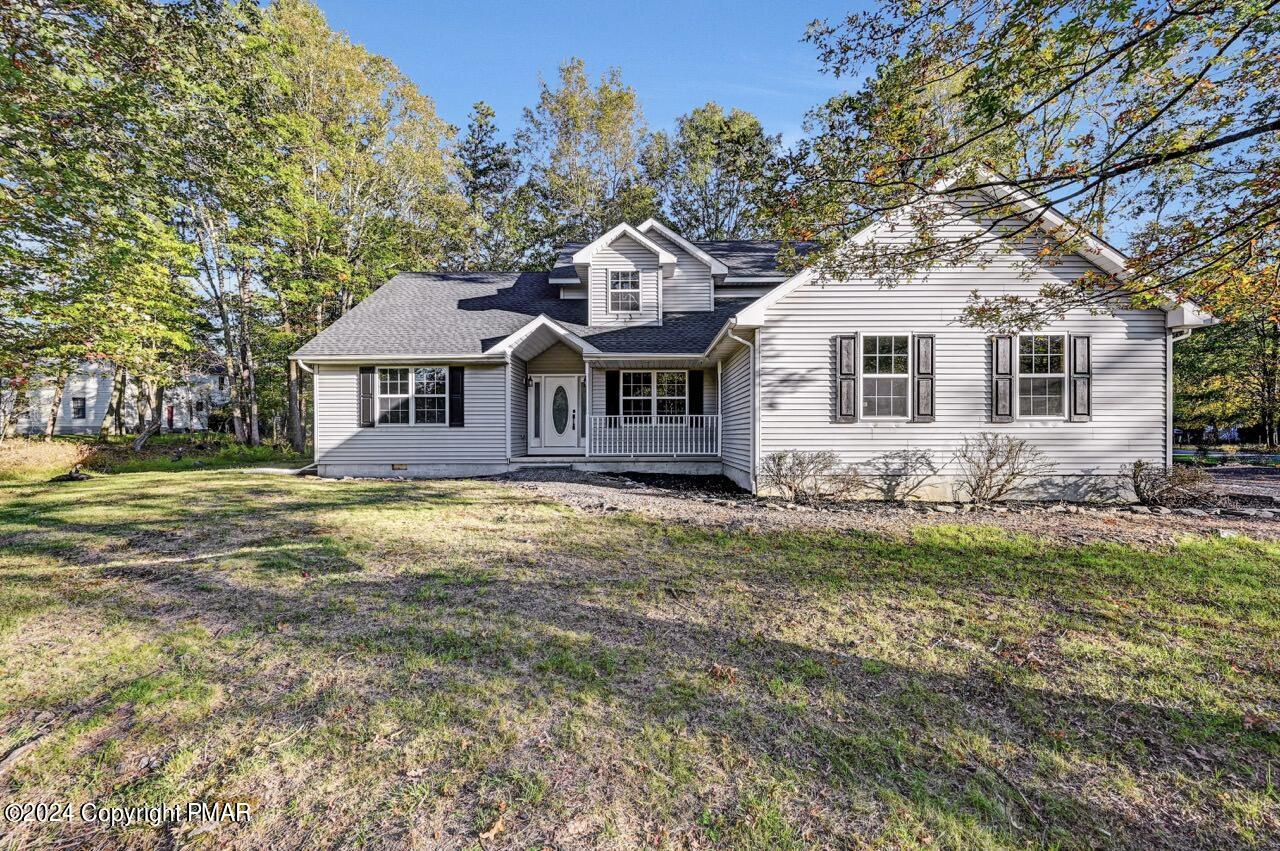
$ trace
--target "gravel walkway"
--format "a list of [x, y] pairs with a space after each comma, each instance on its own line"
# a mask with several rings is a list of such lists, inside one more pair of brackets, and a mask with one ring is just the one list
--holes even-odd
[[[1257, 539], [1280, 540], [1280, 500], [1274, 512], [1253, 507], [1214, 509], [1223, 513], [1185, 513], [1139, 507], [1088, 507], [1069, 504], [1008, 504], [979, 508], [962, 505], [937, 504], [895, 505], [864, 501], [833, 509], [814, 509], [754, 498], [746, 494], [728, 495], [723, 488], [694, 481], [683, 487], [674, 476], [665, 478], [661, 486], [616, 476], [557, 469], [527, 470], [500, 479], [589, 513], [632, 512], [664, 521], [688, 523], [707, 527], [764, 532], [788, 529], [855, 529], [906, 537], [918, 526], [965, 523], [994, 526], [1032, 536], [1069, 543], [1107, 541], [1145, 547], [1165, 546], [1187, 535], [1228, 537], [1239, 535]], [[1255, 505], [1268, 495], [1259, 493], [1250, 501]]]

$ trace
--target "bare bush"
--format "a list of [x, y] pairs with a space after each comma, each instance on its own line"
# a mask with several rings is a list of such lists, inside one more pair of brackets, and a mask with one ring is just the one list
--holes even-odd
[[812, 503], [850, 498], [866, 485], [854, 467], [842, 463], [835, 452], [790, 450], [772, 453], [762, 459], [760, 469], [760, 482], [768, 488], [777, 490], [788, 500], [799, 503]]
[[875, 474], [868, 477], [871, 486], [887, 501], [902, 501], [912, 498], [930, 478], [937, 474], [938, 467], [930, 450], [904, 449], [889, 452], [872, 459], [867, 465]]
[[1001, 500], [1026, 479], [1048, 476], [1054, 472], [1056, 466], [1045, 459], [1040, 451], [1027, 441], [1007, 435], [984, 431], [976, 436], [965, 437], [961, 447], [953, 456], [958, 468], [959, 488], [974, 502], [989, 502]]
[[1197, 467], [1175, 465], [1168, 467], [1143, 461], [1139, 461], [1122, 469], [1122, 474], [1128, 477], [1136, 499], [1142, 505], [1176, 507], [1206, 502], [1212, 493], [1212, 479], [1206, 471]]

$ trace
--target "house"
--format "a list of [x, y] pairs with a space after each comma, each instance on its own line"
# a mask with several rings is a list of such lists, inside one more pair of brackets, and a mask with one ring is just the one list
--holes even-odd
[[[53, 432], [59, 435], [98, 434], [111, 407], [115, 367], [106, 361], [88, 361], [78, 366], [65, 381]], [[161, 430], [165, 432], [208, 431], [210, 410], [227, 402], [225, 375], [193, 372], [165, 391]], [[52, 378], [37, 376], [28, 383], [24, 404], [17, 406], [14, 428], [16, 434], [40, 435], [45, 433], [55, 397], [55, 388]], [[122, 402], [121, 420], [127, 429], [134, 429], [138, 422], [136, 387], [129, 383], [118, 401]]]
[[[1026, 236], [1024, 245], [981, 266], [936, 269], [922, 279], [889, 290], [869, 281], [824, 281], [814, 271], [784, 272], [777, 263], [777, 242], [692, 242], [652, 219], [635, 228], [622, 223], [588, 244], [566, 245], [550, 272], [400, 274], [292, 355], [314, 380], [315, 458], [319, 475], [437, 477], [494, 474], [534, 465], [561, 464], [584, 470], [723, 474], [747, 490], [757, 491], [762, 458], [782, 450], [832, 450], [851, 465], [870, 466], [902, 449], [927, 450], [941, 468], [924, 495], [953, 499], [955, 476], [949, 459], [966, 436], [989, 430], [1026, 439], [1057, 465], [1054, 477], [1029, 484], [1026, 495], [1082, 498], [1115, 485], [1122, 466], [1141, 459], [1165, 464], [1171, 457], [1171, 347], [1175, 335], [1209, 320], [1188, 306], [1141, 310], [1119, 304], [1109, 315], [1078, 311], [1035, 333], [994, 337], [956, 321], [972, 292], [1034, 295], [1046, 278], [1069, 281], [1094, 268], [1122, 274], [1125, 259], [1099, 239], [1085, 239], [1080, 251], [1032, 274], [1021, 264], [1048, 235]], [[894, 224], [882, 221], [858, 238], [895, 239]], [[1057, 212], [1040, 208], [1044, 228]], [[983, 224], [959, 217], [957, 228]]]

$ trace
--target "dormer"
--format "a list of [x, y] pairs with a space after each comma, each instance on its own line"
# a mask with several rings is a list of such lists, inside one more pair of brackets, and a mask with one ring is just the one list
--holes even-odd
[[663, 310], [662, 281], [675, 272], [676, 257], [630, 224], [623, 223], [573, 253], [570, 260], [580, 279], [587, 281], [588, 323], [592, 326], [660, 325]]
[[722, 282], [728, 273], [728, 267], [722, 262], [655, 219], [650, 218], [637, 229], [655, 243], [672, 253], [676, 259], [674, 271], [664, 278], [662, 300], [664, 312], [681, 312], [708, 311], [714, 309], [715, 283]]
[[726, 277], [728, 269], [724, 263], [656, 220], [649, 219], [637, 228], [623, 222], [589, 244], [568, 246], [559, 253], [550, 281], [560, 287], [560, 297], [566, 299], [586, 299], [588, 303], [588, 323], [592, 326], [662, 325], [663, 314], [709, 311], [715, 308], [715, 285]]

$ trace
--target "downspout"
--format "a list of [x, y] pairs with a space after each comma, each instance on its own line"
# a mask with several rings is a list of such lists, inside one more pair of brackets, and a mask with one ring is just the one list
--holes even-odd
[[751, 491], [753, 495], [757, 493], [758, 445], [758, 407], [756, 403], [756, 383], [757, 379], [756, 356], [756, 348], [754, 343], [736, 335], [733, 330], [736, 325], [736, 318], [732, 318], [726, 336], [748, 348], [751, 368], [750, 394], [751, 400], [751, 430], [750, 473]]
[[[318, 377], [313, 369], [307, 366], [303, 360], [297, 359], [296, 361], [299, 367], [305, 372], [312, 375], [313, 379], [313, 398], [311, 408], [313, 418], [315, 417], [318, 409]], [[318, 470], [318, 461], [314, 456], [315, 449], [314, 446], [316, 430], [314, 426], [312, 430], [313, 442], [313, 462], [296, 471], [293, 475], [302, 475], [307, 472], [313, 470]], [[304, 427], [304, 442], [305, 440], [305, 425]]]

